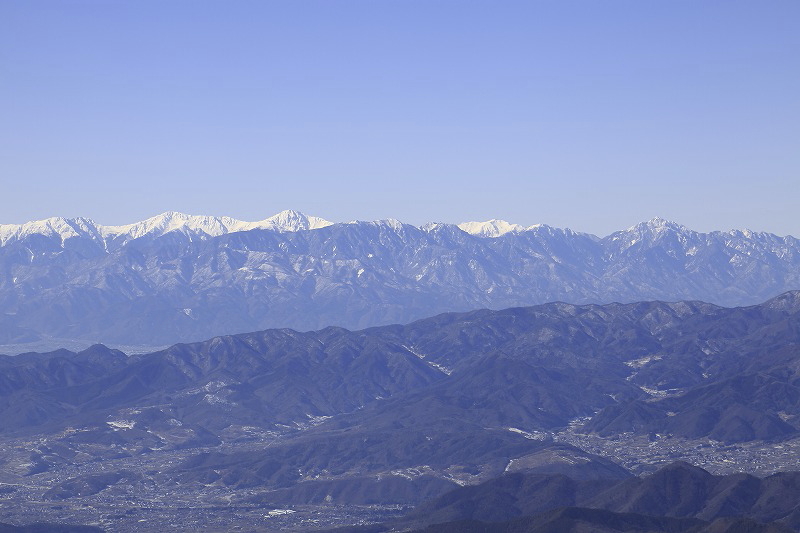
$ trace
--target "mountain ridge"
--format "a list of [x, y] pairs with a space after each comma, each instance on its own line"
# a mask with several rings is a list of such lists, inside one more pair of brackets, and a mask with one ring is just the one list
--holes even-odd
[[225, 216], [190, 215], [173, 211], [168, 211], [141, 221], [123, 225], [102, 225], [84, 217], [71, 218], [55, 217], [18, 224], [0, 224], [0, 246], [35, 235], [52, 236], [58, 235], [63, 240], [75, 237], [88, 236], [102, 240], [110, 240], [119, 239], [130, 240], [146, 236], [160, 236], [171, 231], [176, 231], [202, 233], [209, 236], [217, 236], [228, 233], [256, 229], [269, 229], [279, 231], [294, 231], [316, 229], [333, 224], [329, 221], [292, 210], [285, 210], [263, 220], [251, 222], [244, 221]]
[[[0, 224], [0, 247], [12, 240], [38, 234], [48, 236], [59, 234], [63, 239], [88, 234], [93, 234], [103, 238], [118, 238], [122, 236], [133, 239], [161, 231], [159, 235], [176, 230], [201, 231], [210, 236], [218, 236], [223, 234], [254, 229], [270, 229], [280, 231], [295, 231], [319, 229], [335, 224], [352, 224], [365, 221], [356, 220], [341, 222], [334, 222], [294, 210], [288, 209], [259, 221], [246, 221], [227, 216], [193, 215], [175, 211], [169, 211], [132, 223], [117, 225], [104, 225], [86, 217], [76, 217], [72, 218], [57, 216], [15, 224]], [[456, 227], [473, 236], [495, 238], [511, 233], [518, 233], [554, 227], [540, 223], [526, 226], [500, 219], [490, 219], [485, 221], [468, 221], [457, 223], [429, 222], [415, 227], [427, 232], [429, 228], [441, 225]], [[714, 230], [707, 232], [697, 232], [679, 223], [657, 216], [606, 236], [599, 236], [584, 232], [576, 232], [568, 228], [555, 228], [565, 232], [587, 235], [600, 239], [609, 237], [616, 233], [648, 230], [655, 232], [669, 230], [705, 234], [726, 233], [732, 235], [772, 235], [781, 239], [781, 236], [767, 232], [756, 232], [748, 229]], [[370, 222], [410, 225], [394, 219], [378, 219]]]
[[83, 219], [51, 219], [35, 227], [3, 226], [0, 250], [0, 345], [20, 344], [46, 338], [77, 339], [121, 345], [159, 345], [197, 340], [223, 334], [282, 327], [312, 331], [332, 324], [353, 329], [411, 321], [442, 312], [535, 305], [550, 301], [581, 303], [700, 300], [728, 306], [751, 305], [800, 286], [800, 239], [740, 231], [699, 233], [657, 218], [603, 238], [544, 225], [532, 226], [523, 231], [492, 221], [471, 234], [452, 224], [427, 224], [421, 228], [395, 220], [331, 224], [290, 210], [252, 226], [230, 219], [207, 218], [169, 213], [116, 233], [100, 231]]
[[[718, 476], [736, 471], [762, 475], [794, 468], [800, 443], [800, 292], [792, 291], [755, 306], [727, 308], [700, 302], [648, 302], [576, 305], [557, 302], [530, 307], [443, 314], [406, 324], [351, 331], [331, 326], [311, 333], [280, 329], [216, 337], [132, 357], [99, 345], [80, 353], [66, 351], [0, 357], [0, 458], [14, 476], [6, 503], [13, 500], [18, 517], [29, 514], [32, 502], [49, 500], [78, 510], [101, 501], [134, 530], [144, 516], [164, 515], [152, 502], [174, 501], [176, 495], [263, 517], [264, 509], [298, 509], [302, 506], [414, 505], [427, 498], [445, 498], [423, 512], [438, 520], [458, 519], [459, 509], [493, 512], [460, 518], [503, 520], [544, 509], [527, 507], [525, 494], [540, 494], [544, 503], [575, 495], [570, 504], [641, 514], [654, 507], [665, 516], [690, 516], [709, 521], [732, 514], [799, 525], [796, 500], [797, 474], [778, 474], [762, 485], [753, 475]], [[646, 474], [680, 458], [705, 470], [679, 463], [647, 478], [631, 478], [630, 473]], [[458, 503], [488, 495], [496, 494], [477, 507]], [[599, 491], [611, 478], [615, 492]], [[136, 514], [126, 512], [134, 500]]]
[[[459, 521], [478, 521], [486, 523], [480, 531], [540, 531], [536, 529], [502, 527], [505, 521], [531, 519], [569, 506], [584, 515], [587, 511], [615, 513], [604, 517], [585, 531], [663, 531], [651, 524], [616, 529], [615, 522], [622, 516], [702, 520], [705, 524], [679, 523], [665, 531], [708, 531], [703, 526], [722, 520], [751, 520], [730, 531], [796, 531], [799, 525], [797, 503], [798, 472], [788, 472], [760, 478], [740, 473], [716, 477], [705, 470], [684, 462], [679, 461], [664, 466], [650, 475], [619, 480], [581, 481], [562, 476], [528, 474], [507, 474], [480, 484], [458, 488], [422, 504], [405, 518], [388, 526], [384, 530], [425, 526], [438, 531], [458, 530]], [[543, 531], [574, 531], [561, 525]]]

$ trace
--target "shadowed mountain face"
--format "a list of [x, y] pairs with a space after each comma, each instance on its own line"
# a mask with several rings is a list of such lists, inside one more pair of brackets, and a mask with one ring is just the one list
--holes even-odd
[[442, 315], [403, 326], [389, 326], [354, 332], [336, 328], [307, 333], [279, 330], [215, 338], [207, 342], [179, 345], [156, 353], [128, 358], [101, 345], [75, 355], [68, 351], [0, 358], [0, 429], [18, 432], [53, 423], [82, 423], [126, 409], [138, 409], [136, 417], [153, 424], [177, 420], [218, 434], [231, 424], [276, 429], [316, 425], [326, 417], [337, 416], [327, 426], [347, 427], [371, 417], [371, 427], [405, 427], [412, 421], [463, 420], [470, 424], [530, 431], [562, 427], [577, 417], [593, 417], [585, 428], [605, 435], [627, 431], [671, 433], [689, 437], [709, 436], [727, 442], [780, 438], [797, 433], [800, 398], [797, 375], [797, 348], [800, 337], [800, 293], [788, 293], [759, 306], [729, 309], [693, 302], [586, 305], [549, 304], [538, 307]]
[[[63, 351], [0, 358], [0, 430], [19, 439], [35, 435], [56, 435], [29, 455], [30, 474], [63, 467], [88, 453], [107, 458], [203, 448], [159, 471], [169, 483], [265, 491], [252, 500], [274, 504], [348, 500], [371, 504], [379, 497], [393, 503], [412, 503], [458, 484], [474, 483], [505, 473], [560, 474], [575, 479], [619, 479], [629, 474], [613, 462], [552, 440], [550, 435], [581, 418], [585, 431], [616, 435], [621, 432], [669, 434], [737, 442], [794, 437], [800, 430], [800, 405], [797, 387], [800, 293], [788, 293], [757, 306], [730, 309], [697, 302], [588, 305], [549, 304], [536, 307], [442, 315], [403, 326], [385, 326], [354, 332], [335, 327], [308, 333], [276, 330], [222, 337], [131, 358], [99, 345], [80, 353]], [[67, 497], [70, 491], [103, 491], [142, 474], [132, 473], [77, 479], [58, 486], [49, 497]], [[571, 505], [582, 505], [581, 490], [562, 480], [548, 490]], [[689, 478], [676, 493], [684, 503], [703, 500], [708, 490]], [[622, 511], [640, 513], [645, 506], [667, 504], [672, 488], [652, 500]], [[679, 506], [663, 512], [712, 519], [698, 510], [676, 511]], [[702, 493], [683, 495], [684, 487], [693, 487]]]
[[[508, 523], [495, 531], [792, 531], [800, 528], [800, 473], [795, 472], [778, 474], [761, 479], [745, 474], [714, 476], [702, 469], [678, 461], [648, 476], [621, 480], [577, 480], [558, 475], [508, 474], [478, 485], [456, 489], [421, 505], [401, 523], [407, 527], [428, 524], [449, 524], [449, 530], [459, 523], [471, 522]], [[681, 519], [685, 521], [655, 520], [655, 517]], [[557, 510], [570, 505], [574, 510]], [[759, 525], [775, 522], [771, 527]]]
[[728, 305], [751, 304], [800, 286], [800, 240], [767, 234], [736, 231], [701, 234], [658, 218], [603, 238], [544, 226], [499, 233], [476, 230], [472, 235], [453, 225], [434, 224], [419, 228], [394, 221], [331, 224], [295, 212], [261, 224], [170, 214], [127, 227], [103, 228], [83, 219], [53, 219], [18, 227], [0, 226], [0, 344], [22, 343], [53, 337], [130, 344], [156, 345], [207, 338], [216, 335], [278, 327], [311, 330], [330, 325], [358, 328], [414, 320], [441, 312], [538, 304], [549, 301], [592, 302], [693, 299]]
[[[263, 520], [263, 509], [297, 506], [407, 506], [443, 496], [419, 511], [443, 521], [468, 520], [471, 528], [492, 521], [514, 520], [502, 527], [551, 532], [565, 527], [580, 531], [671, 531], [675, 530], [760, 531], [758, 523], [725, 520], [733, 516], [800, 527], [795, 474], [785, 473], [761, 479], [746, 475], [720, 477], [681, 463], [641, 479], [602, 455], [614, 449], [592, 447], [588, 439], [625, 449], [634, 439], [657, 452], [632, 463], [619, 454], [609, 455], [629, 467], [649, 471], [670, 456], [669, 446], [686, 438], [703, 438], [686, 446], [750, 446], [790, 461], [800, 429], [800, 292], [789, 292], [754, 307], [726, 308], [699, 302], [574, 305], [555, 303], [525, 308], [445, 314], [411, 323], [351, 331], [334, 327], [306, 333], [285, 329], [219, 337], [132, 357], [98, 344], [85, 351], [0, 356], [0, 458], [4, 465], [3, 494], [27, 517], [32, 502], [49, 502], [47, 509], [112, 507], [106, 513], [136, 525], [140, 513], [159, 517], [157, 507], [178, 497], [181, 510], [198, 498], [209, 508], [233, 508]], [[210, 524], [211, 514], [193, 518], [195, 524]], [[463, 485], [464, 492], [444, 493]], [[484, 489], [479, 483], [498, 478]], [[136, 510], [124, 507], [136, 499]]]
[[[788, 533], [795, 531], [779, 523], [763, 524], [748, 518], [739, 518], [719, 519], [709, 523], [698, 519], [688, 518], [675, 518], [629, 513], [620, 513], [597, 509], [568, 507], [532, 516], [523, 517], [503, 522], [486, 522], [466, 520], [431, 525], [424, 529], [414, 530], [410, 533]], [[347, 533], [348, 529], [341, 529], [339, 533]], [[354, 528], [348, 531], [356, 532], [360, 529]], [[377, 529], [372, 528], [371, 533], [377, 533]], [[371, 531], [365, 528], [363, 533]]]

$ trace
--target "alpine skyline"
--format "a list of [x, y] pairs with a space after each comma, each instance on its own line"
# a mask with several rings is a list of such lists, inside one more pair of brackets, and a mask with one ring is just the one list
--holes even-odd
[[18, 224], [51, 216], [89, 217], [103, 225], [120, 225], [172, 210], [258, 220], [288, 207], [336, 221], [394, 218], [418, 225], [433, 220], [451, 223], [499, 218], [526, 226], [540, 223], [603, 235], [657, 215], [702, 231], [748, 228], [783, 235], [800, 235], [797, 224], [800, 118], [798, 3], [789, 1], [664, 3], [604, 2], [317, 2], [123, 2], [111, 4], [80, 0], [0, 4], [0, 174], [3, 190], [3, 224]]

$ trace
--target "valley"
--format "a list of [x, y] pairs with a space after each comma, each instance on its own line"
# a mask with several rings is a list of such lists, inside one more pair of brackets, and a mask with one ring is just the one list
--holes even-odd
[[800, 76], [800, 2], [438, 1], [184, 1], [10, 0], [0, 7], [0, 533], [800, 533]]
[[220, 337], [133, 356], [98, 344], [86, 350], [0, 357], [0, 399], [1, 523], [53, 522], [94, 525], [110, 531], [136, 531], [167, 523], [170, 530], [308, 530], [382, 523], [414, 528], [425, 521], [403, 522], [415, 508], [461, 487], [477, 486], [513, 475], [618, 483], [635, 475], [648, 477], [681, 460], [716, 476], [750, 474], [761, 477], [795, 470], [800, 449], [800, 384], [796, 375], [800, 337], [800, 292], [789, 292], [755, 306], [728, 308], [697, 302], [647, 302], [601, 305], [548, 304], [531, 307], [443, 314], [412, 323], [352, 331], [335, 327], [307, 333], [283, 329]]
[[[67, 450], [73, 461], [64, 461], [41, 473], [30, 474], [30, 450], [46, 451], [59, 446], [59, 439], [43, 436], [36, 439], [3, 439], [0, 449], [4, 469], [0, 489], [1, 522], [24, 523], [43, 522], [99, 525], [109, 531], [129, 532], [165, 527], [172, 531], [250, 531], [304, 531], [337, 527], [346, 524], [367, 524], [389, 522], [403, 517], [415, 507], [411, 502], [381, 504], [332, 502], [300, 503], [285, 502], [274, 506], [262, 504], [263, 487], [232, 489], [220, 483], [182, 483], [165, 471], [180, 465], [197, 454], [208, 453], [259, 452], [276, 442], [276, 437], [242, 443], [230, 442], [213, 447], [157, 451], [142, 454], [135, 447], [115, 446], [102, 452], [97, 445], [76, 446]], [[547, 435], [555, 443], [568, 443], [588, 453], [608, 458], [638, 475], [649, 474], [675, 461], [685, 461], [718, 476], [746, 472], [762, 477], [778, 472], [797, 470], [800, 453], [800, 438], [771, 443], [757, 442], [726, 444], [704, 439], [692, 440], [669, 438], [652, 439], [646, 436], [624, 435], [606, 438], [576, 432], [575, 426]], [[365, 474], [400, 479], [415, 475], [412, 468]], [[553, 463], [579, 462], [583, 458], [558, 450], [549, 459]], [[90, 480], [123, 472], [123, 476], [107, 486], [99, 480], [94, 485]], [[513, 469], [513, 458], [505, 471], [526, 471], [524, 467]], [[363, 472], [351, 471], [344, 478], [361, 476]], [[64, 487], [60, 495], [53, 487]], [[314, 481], [322, 481], [321, 477], [313, 476]]]

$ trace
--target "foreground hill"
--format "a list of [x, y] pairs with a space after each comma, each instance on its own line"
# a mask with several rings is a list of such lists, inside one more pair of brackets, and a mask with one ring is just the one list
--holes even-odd
[[[795, 530], [778, 523], [763, 524], [748, 518], [727, 518], [715, 520], [711, 523], [691, 518], [676, 518], [630, 513], [621, 513], [589, 508], [562, 508], [532, 516], [526, 516], [503, 522], [486, 522], [467, 520], [431, 525], [424, 529], [411, 531], [411, 533], [789, 533]], [[364, 528], [362, 532], [367, 533], [368, 529]], [[360, 531], [354, 527], [353, 532]]]
[[699, 233], [657, 218], [602, 238], [541, 225], [524, 228], [499, 221], [456, 225], [430, 224], [420, 228], [395, 221], [333, 223], [294, 212], [285, 212], [254, 224], [231, 219], [167, 213], [129, 226], [104, 227], [85, 219], [52, 219], [20, 225], [0, 225], [0, 344], [25, 343], [53, 337], [123, 344], [158, 345], [273, 327], [311, 330], [330, 325], [354, 328], [406, 322], [443, 312], [528, 305], [560, 300], [576, 303], [653, 300], [702, 300], [724, 305], [749, 305], [800, 286], [800, 240], [746, 231]]
[[[51, 522], [58, 511], [68, 523], [92, 523], [91, 514], [103, 512], [126, 524], [169, 515], [176, 525], [190, 519], [196, 529], [226, 529], [233, 521], [252, 530], [271, 508], [284, 520], [311, 527], [316, 511], [279, 514], [289, 508], [370, 513], [369, 518], [337, 515], [326, 523], [373, 522], [463, 485], [474, 485], [505, 474], [551, 476], [534, 500], [643, 516], [652, 508], [666, 516], [701, 520], [694, 525], [713, 528], [722, 511], [749, 502], [765, 512], [797, 483], [792, 477], [776, 478], [766, 500], [745, 495], [758, 478], [722, 482], [701, 471], [679, 468], [681, 482], [639, 486], [626, 468], [642, 473], [681, 457], [711, 457], [705, 463], [752, 472], [769, 458], [769, 473], [795, 466], [800, 432], [800, 292], [789, 292], [755, 306], [726, 308], [700, 302], [575, 305], [555, 303], [531, 307], [444, 314], [411, 323], [353, 331], [332, 327], [310, 333], [284, 329], [218, 337], [133, 357], [100, 345], [78, 353], [68, 351], [0, 357], [0, 480], [7, 512]], [[501, 498], [482, 507], [501, 514], [462, 517], [473, 521], [499, 520], [518, 503]], [[745, 514], [755, 520], [774, 520], [750, 507]], [[198, 499], [211, 511], [190, 515]], [[539, 485], [521, 483], [536, 493]], [[720, 490], [732, 499], [715, 498]], [[519, 506], [520, 513], [540, 512]]]
[[510, 474], [474, 486], [458, 488], [421, 505], [405, 519], [393, 526], [410, 527], [437, 524], [432, 530], [441, 531], [497, 531], [797, 531], [800, 525], [800, 472], [789, 472], [772, 475], [762, 479], [745, 474], [715, 476], [700, 468], [679, 462], [667, 466], [648, 476], [618, 480], [576, 480], [562, 475]]
[[790, 292], [755, 307], [725, 308], [697, 302], [590, 305], [548, 304], [536, 307], [442, 315], [401, 326], [387, 326], [352, 332], [338, 327], [304, 333], [286, 329], [220, 337], [199, 343], [176, 345], [163, 351], [131, 357], [99, 345], [77, 354], [65, 350], [0, 358], [0, 429], [21, 434], [54, 424], [80, 424], [127, 409], [138, 409], [132, 416], [152, 423], [173, 418], [218, 433], [235, 423], [275, 429], [315, 424], [336, 415], [325, 427], [351, 425], [372, 416], [372, 426], [397, 425], [425, 413], [442, 418], [464, 418], [471, 423], [533, 431], [564, 427], [575, 418], [592, 416], [585, 429], [602, 434], [628, 431], [669, 433], [690, 437], [708, 436], [727, 442], [780, 438], [796, 434], [800, 425], [800, 392], [796, 375], [800, 329], [800, 292]]

